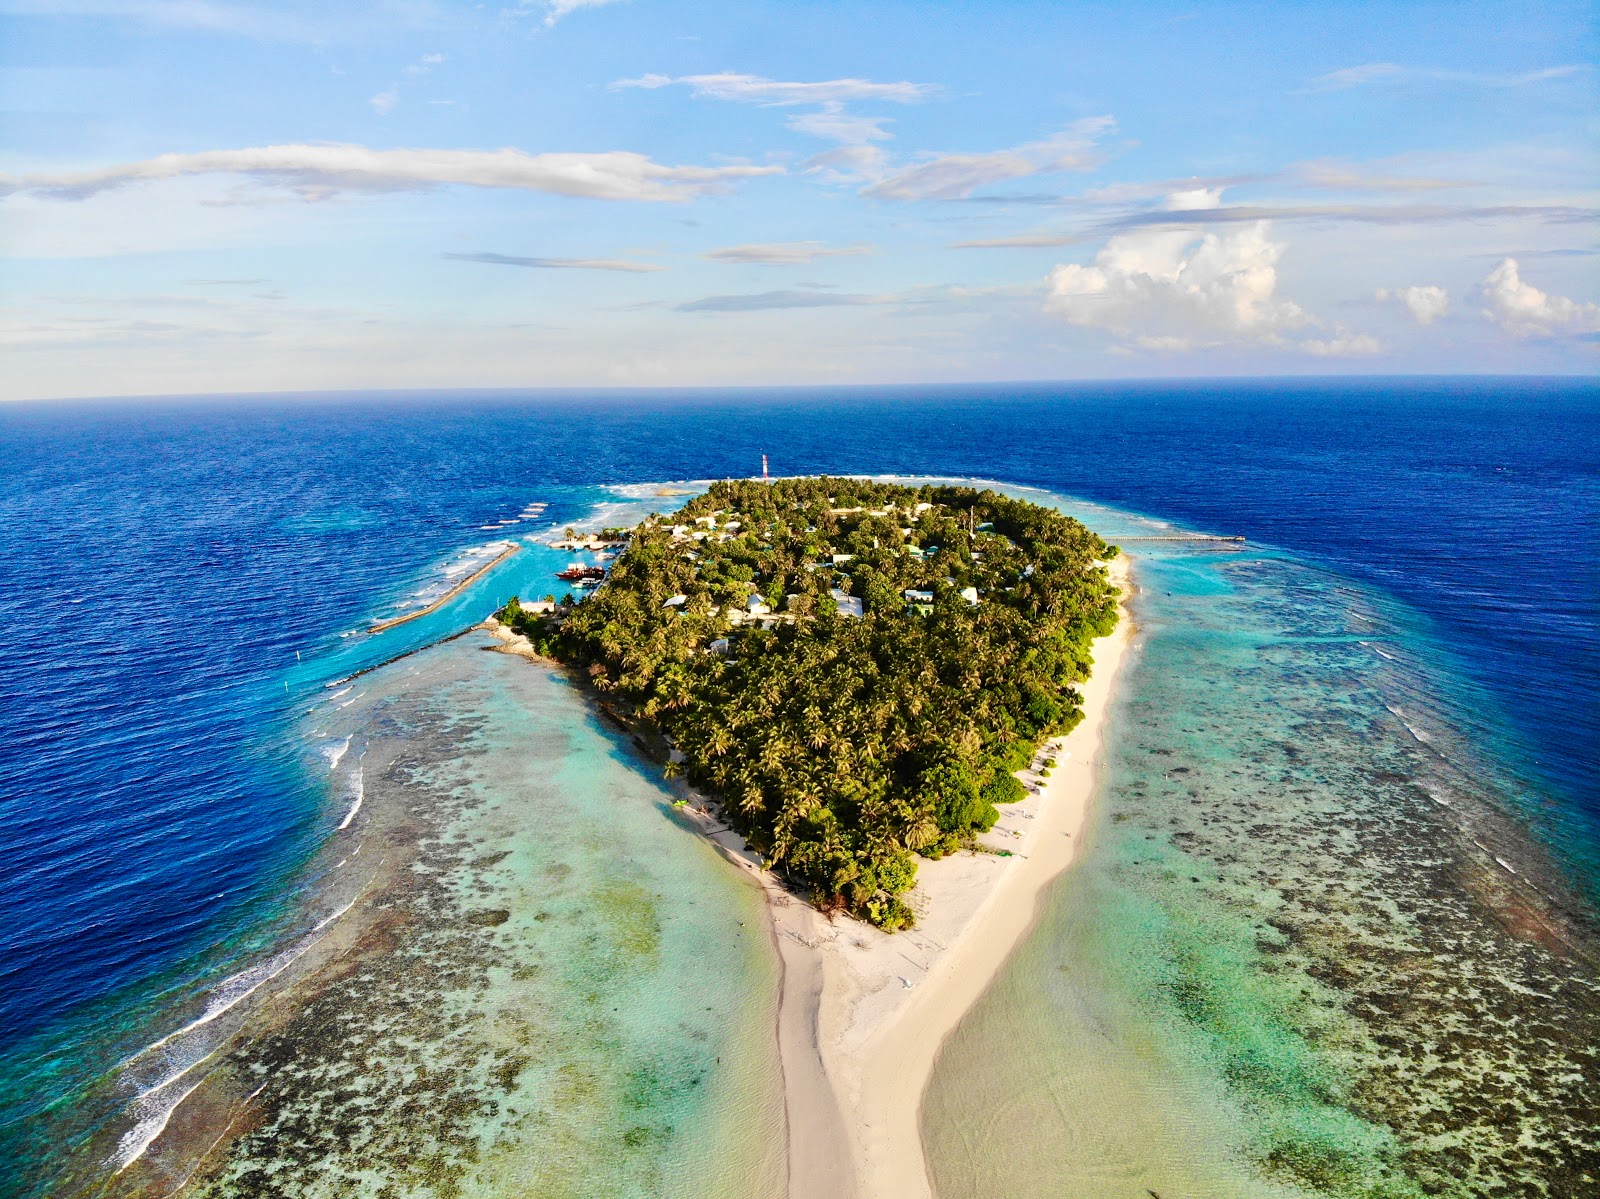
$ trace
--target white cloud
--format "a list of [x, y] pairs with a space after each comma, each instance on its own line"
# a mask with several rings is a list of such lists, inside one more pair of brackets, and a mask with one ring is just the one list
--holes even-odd
[[655, 74], [613, 82], [612, 89], [631, 88], [653, 89], [677, 85], [690, 87], [695, 97], [773, 106], [840, 103], [853, 100], [872, 100], [906, 104], [928, 99], [936, 90], [933, 86], [905, 81], [886, 83], [854, 78], [807, 82], [779, 81], [742, 73], [718, 73], [677, 77]]
[[1545, 336], [1562, 333], [1570, 334], [1600, 332], [1600, 304], [1579, 301], [1549, 294], [1521, 280], [1518, 261], [1509, 257], [1502, 260], [1486, 277], [1481, 286], [1481, 294], [1486, 306], [1483, 314], [1517, 336]]
[[85, 16], [104, 21], [123, 21], [160, 29], [175, 29], [206, 34], [324, 45], [331, 41], [364, 42], [376, 34], [391, 36], [398, 30], [435, 29], [450, 22], [433, 0], [393, 0], [367, 4], [285, 3], [255, 4], [226, 0], [0, 0], [0, 15]]
[[882, 127], [892, 118], [859, 116], [845, 112], [841, 103], [828, 103], [818, 111], [793, 115], [785, 122], [789, 129], [827, 140], [836, 141], [846, 145], [864, 145], [873, 141], [888, 140], [891, 135]]
[[1385, 80], [1442, 83], [1491, 88], [1517, 88], [1571, 76], [1592, 68], [1577, 64], [1568, 64], [1526, 72], [1497, 74], [1443, 69], [1406, 67], [1390, 62], [1357, 65], [1329, 72], [1313, 79], [1303, 91], [1315, 93], [1345, 90]]
[[1343, 90], [1386, 79], [1391, 79], [1402, 74], [1404, 70], [1398, 64], [1387, 62], [1365, 64], [1336, 70], [1317, 77], [1311, 81], [1308, 90], [1315, 91]]
[[829, 184], [859, 184], [881, 179], [884, 173], [887, 156], [882, 148], [869, 145], [845, 145], [807, 159], [801, 166], [802, 173]]
[[863, 194], [874, 198], [903, 201], [964, 198], [987, 184], [1049, 172], [1091, 169], [1104, 158], [1095, 145], [1101, 136], [1115, 129], [1115, 121], [1108, 116], [1082, 119], [1050, 139], [987, 153], [940, 155], [897, 172], [867, 188]]
[[26, 193], [48, 198], [75, 200], [139, 182], [212, 174], [245, 175], [267, 185], [287, 188], [308, 199], [321, 199], [344, 191], [383, 192], [424, 190], [445, 185], [528, 190], [585, 198], [660, 202], [681, 201], [722, 190], [737, 179], [783, 173], [782, 167], [739, 165], [711, 167], [661, 165], [641, 154], [625, 151], [529, 154], [512, 148], [490, 151], [438, 149], [377, 150], [354, 144], [291, 144], [162, 156], [92, 171], [50, 175], [0, 176], [0, 195]]
[[1355, 334], [1340, 328], [1331, 337], [1324, 339], [1306, 339], [1298, 343], [1299, 348], [1317, 357], [1344, 357], [1369, 355], [1382, 351], [1382, 346], [1375, 338], [1365, 334]]
[[1167, 211], [1184, 212], [1211, 211], [1220, 208], [1223, 187], [1200, 187], [1174, 192], [1167, 197], [1164, 207]]
[[388, 115], [399, 104], [399, 94], [396, 88], [392, 87], [371, 97], [369, 103], [375, 112], [382, 117]]
[[832, 248], [821, 241], [801, 241], [786, 243], [762, 243], [737, 245], [707, 252], [703, 257], [717, 261], [744, 264], [769, 264], [792, 265], [809, 263], [819, 258], [864, 255], [872, 252], [872, 247], [862, 244]]
[[546, 27], [552, 27], [561, 19], [580, 9], [605, 6], [618, 0], [546, 0], [546, 14], [544, 22]]
[[1289, 169], [1289, 177], [1307, 187], [1337, 191], [1384, 191], [1413, 192], [1467, 187], [1474, 186], [1470, 181], [1437, 177], [1381, 173], [1370, 165], [1356, 165], [1333, 160], [1323, 159], [1305, 162]]
[[1419, 324], [1429, 325], [1447, 312], [1449, 305], [1449, 293], [1445, 288], [1435, 285], [1413, 285], [1394, 290], [1379, 288], [1374, 297], [1382, 303], [1393, 299], [1403, 304]]
[[517, 256], [486, 252], [471, 253], [446, 253], [441, 256], [448, 260], [534, 269], [569, 269], [632, 273], [651, 273], [666, 270], [661, 265], [629, 259], [563, 258]]
[[[1381, 347], [1372, 337], [1336, 326], [1316, 337], [1307, 334], [1324, 326], [1297, 304], [1277, 295], [1277, 265], [1288, 246], [1272, 238], [1270, 222], [1262, 221], [1210, 232], [1203, 225], [1150, 228], [1116, 234], [1098, 251], [1092, 264], [1057, 265], [1048, 278], [1046, 308], [1075, 325], [1107, 330], [1126, 347], [1169, 352], [1226, 345], [1271, 346], [1327, 357], [1374, 353]], [[1195, 189], [1168, 197], [1168, 211], [1200, 213], [1213, 210], [1220, 200], [1218, 189]]]

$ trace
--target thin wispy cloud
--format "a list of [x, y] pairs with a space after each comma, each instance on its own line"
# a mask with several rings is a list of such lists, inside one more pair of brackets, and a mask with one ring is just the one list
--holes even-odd
[[441, 256], [447, 260], [533, 269], [568, 269], [636, 273], [650, 273], [666, 270], [662, 265], [626, 259], [571, 258], [515, 256], [489, 252], [470, 253], [446, 253]]
[[785, 122], [788, 129], [825, 140], [835, 141], [847, 145], [865, 145], [874, 141], [889, 140], [891, 136], [884, 127], [893, 118], [865, 116], [846, 112], [841, 104], [829, 103], [817, 111], [793, 115]]
[[0, 14], [48, 17], [79, 16], [164, 29], [268, 40], [322, 44], [335, 40], [348, 41], [375, 32], [391, 34], [396, 30], [437, 28], [449, 23], [432, 0], [396, 0], [349, 6], [311, 4], [270, 6], [229, 0], [0, 0]]
[[1521, 73], [1483, 73], [1430, 68], [1406, 67], [1390, 61], [1357, 65], [1329, 72], [1311, 80], [1300, 94], [1312, 94], [1347, 90], [1377, 83], [1436, 83], [1488, 88], [1518, 88], [1569, 77], [1592, 68], [1578, 64], [1567, 64]]
[[663, 165], [632, 151], [530, 154], [511, 148], [492, 151], [436, 149], [377, 150], [354, 144], [313, 145], [291, 144], [160, 156], [92, 171], [0, 177], [0, 195], [22, 193], [62, 200], [77, 200], [138, 183], [202, 175], [239, 175], [269, 186], [286, 188], [308, 199], [321, 199], [344, 192], [405, 192], [448, 186], [523, 190], [594, 199], [653, 202], [683, 201], [724, 190], [739, 180], [784, 173], [779, 166], [728, 165], [713, 167]]
[[1333, 225], [1344, 223], [1395, 226], [1523, 220], [1552, 225], [1587, 224], [1600, 220], [1600, 210], [1564, 205], [1514, 205], [1480, 206], [1325, 204], [1315, 205], [1239, 204], [1197, 209], [1170, 208], [1140, 211], [1094, 221], [1070, 230], [1037, 230], [1011, 235], [961, 240], [950, 244], [955, 249], [1045, 248], [1077, 244], [1129, 229], [1247, 224], [1261, 221], [1300, 222]]
[[1527, 220], [1550, 224], [1585, 223], [1600, 220], [1600, 210], [1569, 205], [1496, 205], [1486, 206], [1334, 204], [1316, 205], [1261, 205], [1229, 205], [1202, 212], [1151, 211], [1132, 214], [1108, 223], [1106, 227], [1140, 227], [1246, 223], [1262, 220], [1392, 225], [1433, 224], [1462, 221]]
[[619, 2], [617, 0], [545, 0], [543, 7], [545, 11], [544, 24], [547, 28], [552, 27], [565, 17], [581, 9], [600, 7]]
[[902, 201], [961, 199], [990, 184], [1052, 172], [1091, 169], [1104, 161], [1104, 154], [1098, 145], [1100, 138], [1116, 129], [1116, 121], [1108, 116], [1081, 119], [1051, 138], [1002, 150], [982, 153], [937, 155], [891, 174], [866, 188], [862, 194], [875, 199]]
[[1386, 173], [1380, 169], [1326, 159], [1300, 163], [1288, 172], [1286, 177], [1307, 187], [1333, 191], [1370, 191], [1421, 192], [1477, 186], [1473, 181], [1438, 177]]
[[764, 77], [739, 73], [717, 73], [674, 77], [662, 74], [648, 74], [635, 78], [618, 80], [610, 85], [612, 89], [657, 89], [672, 86], [687, 86], [695, 97], [770, 106], [787, 106], [869, 100], [906, 104], [927, 100], [938, 90], [932, 85], [904, 81], [887, 83], [855, 78], [805, 82], [772, 80]]
[[799, 241], [801, 242], [743, 244], [710, 251], [702, 256], [708, 259], [728, 263], [794, 265], [809, 263], [821, 258], [867, 255], [874, 249], [868, 245], [831, 246], [821, 241]]
[[713, 295], [675, 305], [676, 310], [682, 312], [715, 312], [722, 313], [870, 305], [886, 302], [882, 298], [869, 295], [793, 289], [785, 289], [758, 293]]

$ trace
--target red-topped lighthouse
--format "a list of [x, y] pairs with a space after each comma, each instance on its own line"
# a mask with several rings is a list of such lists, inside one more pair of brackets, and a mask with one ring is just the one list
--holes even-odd
[[762, 477], [763, 481], [769, 481], [768, 464], [768, 460], [767, 456], [764, 452], [761, 457], [762, 461]]

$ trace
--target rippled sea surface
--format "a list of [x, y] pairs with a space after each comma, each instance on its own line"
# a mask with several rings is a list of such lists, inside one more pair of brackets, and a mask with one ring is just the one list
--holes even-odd
[[[1137, 541], [1141, 649], [1125, 681], [1092, 853], [1057, 890], [1037, 931], [943, 1056], [926, 1115], [941, 1194], [1030, 1193], [1025, 1178], [1078, 1179], [1081, 1194], [1584, 1194], [1594, 1172], [1595, 927], [1600, 884], [1600, 594], [1600, 392], [1586, 380], [1383, 380], [822, 392], [265, 399], [7, 406], [0, 410], [0, 879], [0, 1158], [16, 1163], [0, 1190], [23, 1197], [71, 1187], [137, 1156], [126, 1184], [186, 1168], [163, 1147], [239, 1110], [238, 1156], [200, 1181], [216, 1194], [317, 1193], [289, 1161], [320, 1163], [323, 1188], [388, 1162], [405, 1193], [673, 1193], [705, 1173], [706, 1154], [733, 1164], [703, 1189], [760, 1194], [781, 1175], [765, 1036], [774, 967], [768, 946], [744, 944], [751, 898], [671, 819], [652, 776], [560, 681], [464, 637], [344, 683], [336, 682], [468, 627], [509, 594], [543, 595], [561, 558], [527, 539], [574, 519], [618, 519], [673, 502], [645, 483], [750, 473], [765, 450], [777, 471], [977, 475], [1079, 497], [1084, 518], [1115, 536], [1160, 536], [1162, 525], [1250, 537], [1244, 550]], [[432, 600], [510, 541], [522, 550], [440, 611], [375, 637], [368, 624]]]

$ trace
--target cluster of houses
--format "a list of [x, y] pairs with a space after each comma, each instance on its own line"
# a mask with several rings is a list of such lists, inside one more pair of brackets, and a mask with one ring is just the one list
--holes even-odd
[[[671, 541], [684, 546], [687, 557], [696, 561], [701, 556], [688, 546], [697, 543], [723, 543], [739, 536], [744, 525], [738, 520], [719, 521], [720, 512], [670, 526]], [[742, 605], [712, 610], [723, 613], [730, 624], [735, 626], [751, 622], [770, 628], [779, 622], [795, 620], [793, 613], [776, 613], [760, 593], [752, 593]], [[559, 549], [618, 552], [627, 542], [608, 529], [605, 537], [578, 535], [568, 530], [568, 538], [552, 543]], [[858, 619], [864, 615], [863, 600], [834, 585], [827, 591], [840, 616]], [[926, 589], [907, 589], [902, 593], [908, 609], [924, 615], [932, 613], [936, 593]], [[586, 587], [595, 585], [603, 571], [598, 567], [568, 569], [557, 576]], [[900, 531], [907, 540], [902, 551], [919, 560], [937, 552], [938, 546], [921, 547], [910, 541], [914, 529], [903, 526]], [[859, 514], [885, 518], [900, 510], [893, 508], [873, 510], [858, 507], [829, 509], [836, 516]], [[847, 568], [856, 556], [849, 553], [830, 553], [827, 564], [836, 569]], [[559, 606], [550, 601], [523, 602], [523, 609], [537, 613], [552, 612]], [[912, 524], [935, 505], [921, 501], [904, 518]], [[686, 594], [676, 594], [664, 600], [662, 607], [683, 609], [689, 600]], [[977, 588], [968, 586], [957, 593], [971, 606], [981, 602]], [[713, 641], [708, 648], [713, 653], [728, 653], [729, 639], [725, 637]], [[806, 569], [816, 570], [823, 564], [811, 563]]]

